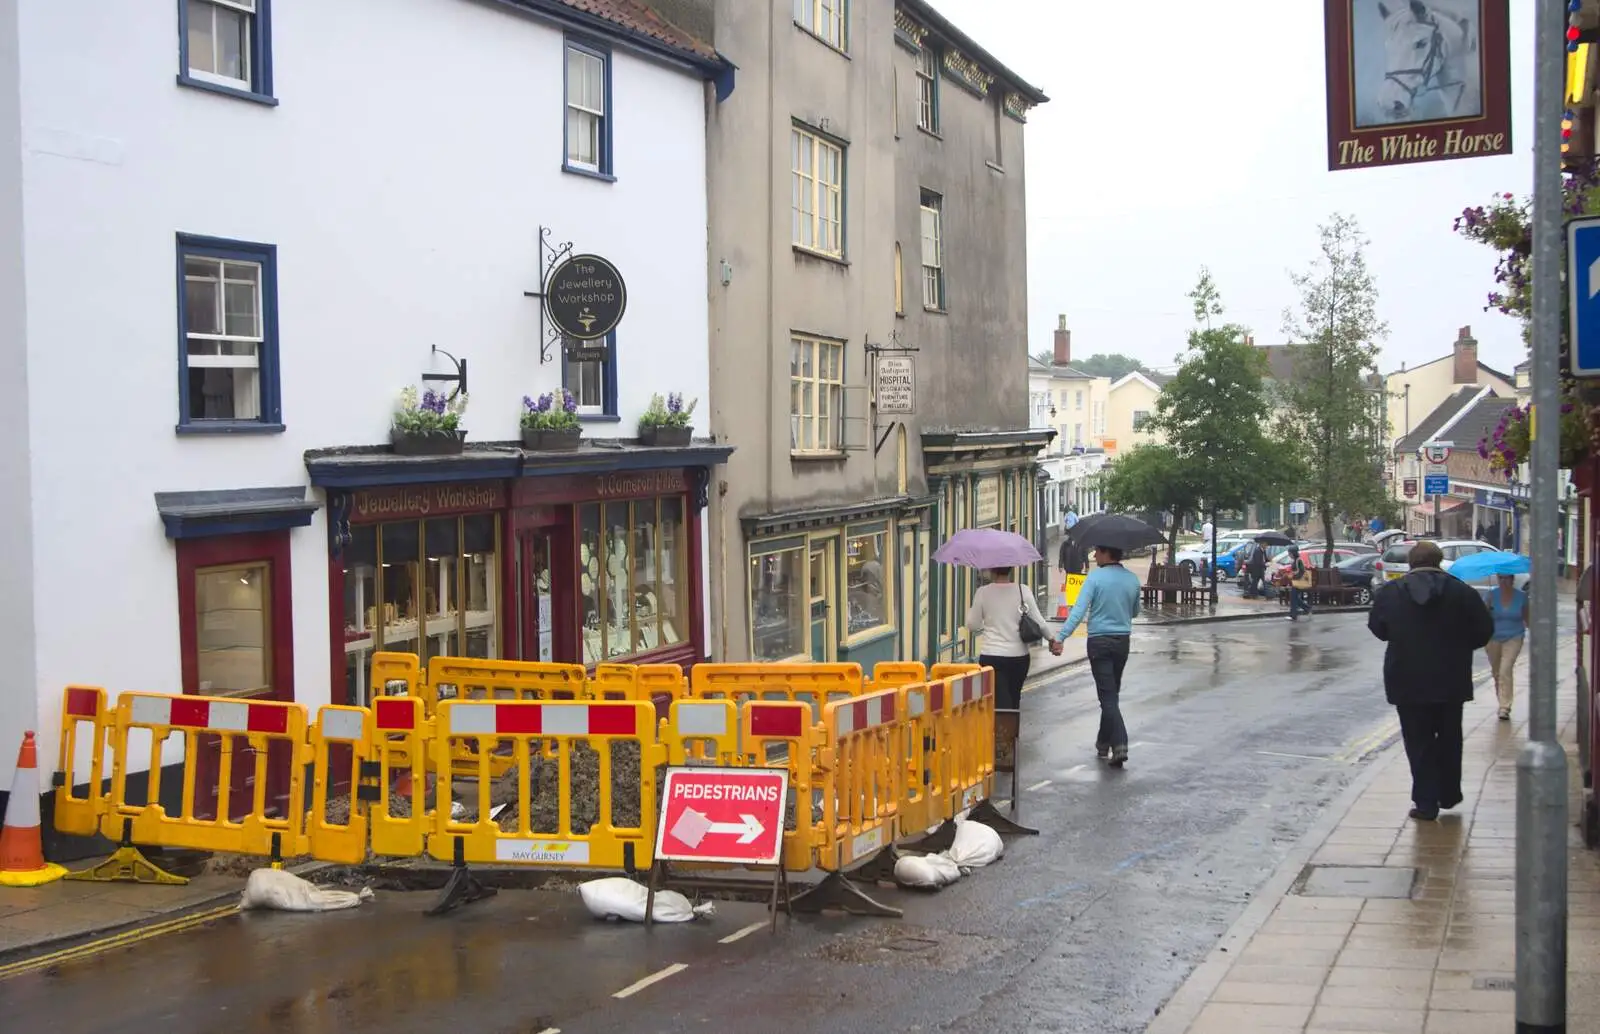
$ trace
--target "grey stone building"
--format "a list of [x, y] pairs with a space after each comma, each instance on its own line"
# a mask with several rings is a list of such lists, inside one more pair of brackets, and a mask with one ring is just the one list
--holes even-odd
[[938, 569], [930, 555], [955, 529], [1000, 526], [1034, 537], [1036, 456], [1052, 432], [1028, 429], [1024, 129], [1028, 111], [1047, 98], [920, 0], [653, 0], [659, 14], [712, 42], [737, 68], [738, 90], [708, 111], [708, 186], [710, 203], [711, 431], [736, 450], [710, 494], [711, 650], [717, 659], [886, 661], [964, 659], [970, 644], [959, 629], [972, 588], [970, 573]]

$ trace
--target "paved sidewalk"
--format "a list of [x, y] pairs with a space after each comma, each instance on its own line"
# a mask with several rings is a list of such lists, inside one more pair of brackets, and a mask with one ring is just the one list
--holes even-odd
[[[1324, 1034], [1340, 1030], [1385, 1034], [1505, 1034], [1513, 1025], [1516, 758], [1525, 741], [1526, 665], [1520, 665], [1516, 719], [1508, 724], [1497, 721], [1492, 689], [1482, 685], [1466, 712], [1465, 804], [1433, 823], [1409, 820], [1409, 770], [1398, 742], [1372, 764], [1292, 853], [1238, 922], [1149, 1027], [1146, 1034]], [[1569, 1031], [1600, 1031], [1600, 861], [1573, 827], [1569, 835]], [[1310, 896], [1301, 887], [1309, 866], [1415, 868], [1417, 876], [1410, 898]], [[1559, 690], [1562, 737], [1572, 761], [1570, 818], [1577, 823], [1583, 793], [1573, 745], [1574, 681], [1568, 674]]]
[[[245, 878], [217, 873], [206, 873], [193, 877], [186, 886], [167, 886], [63, 880], [37, 888], [0, 888], [0, 959], [30, 953], [61, 943], [146, 924], [226, 899], [231, 903], [243, 889]], [[73, 869], [87, 868], [99, 859], [72, 864]]]

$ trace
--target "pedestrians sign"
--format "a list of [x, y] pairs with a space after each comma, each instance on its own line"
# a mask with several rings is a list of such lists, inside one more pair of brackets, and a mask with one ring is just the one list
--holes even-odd
[[698, 767], [667, 769], [655, 856], [659, 860], [718, 862], [745, 865], [776, 865], [781, 853], [788, 774], [787, 769], [741, 769]]
[[1571, 344], [1571, 373], [1576, 377], [1600, 377], [1600, 217], [1587, 217], [1571, 220], [1567, 227], [1567, 243], [1569, 303], [1569, 332]]
[[1421, 451], [1426, 462], [1435, 465], [1441, 465], [1446, 463], [1451, 453], [1451, 446], [1440, 444], [1428, 444], [1423, 447]]
[[1447, 475], [1436, 475], [1430, 474], [1425, 478], [1424, 493], [1431, 496], [1441, 496], [1449, 493], [1449, 479]]

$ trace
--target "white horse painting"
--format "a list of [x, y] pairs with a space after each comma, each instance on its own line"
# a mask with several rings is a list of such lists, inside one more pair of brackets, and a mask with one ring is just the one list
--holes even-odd
[[1366, 104], [1358, 121], [1365, 124], [1394, 124], [1481, 116], [1482, 112], [1482, 84], [1476, 3], [1468, 13], [1452, 10], [1444, 4], [1422, 0], [1378, 0], [1377, 12], [1382, 21], [1382, 79], [1376, 92], [1376, 104]]

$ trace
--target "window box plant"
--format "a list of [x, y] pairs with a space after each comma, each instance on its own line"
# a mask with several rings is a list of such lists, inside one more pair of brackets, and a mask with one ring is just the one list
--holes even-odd
[[416, 387], [408, 387], [401, 394], [398, 406], [394, 414], [390, 435], [392, 450], [396, 455], [427, 456], [460, 454], [463, 449], [466, 432], [459, 424], [468, 400], [464, 393], [448, 396], [430, 389], [420, 395]]
[[653, 395], [649, 406], [639, 420], [638, 435], [641, 445], [661, 447], [684, 447], [690, 444], [692, 433], [690, 422], [698, 400], [692, 400], [685, 406], [682, 393], [670, 393], [664, 398], [659, 394]]
[[574, 395], [564, 387], [553, 393], [545, 393], [536, 398], [524, 396], [521, 420], [521, 434], [524, 448], [535, 451], [574, 451], [580, 446], [582, 428], [577, 413], [577, 401]]

